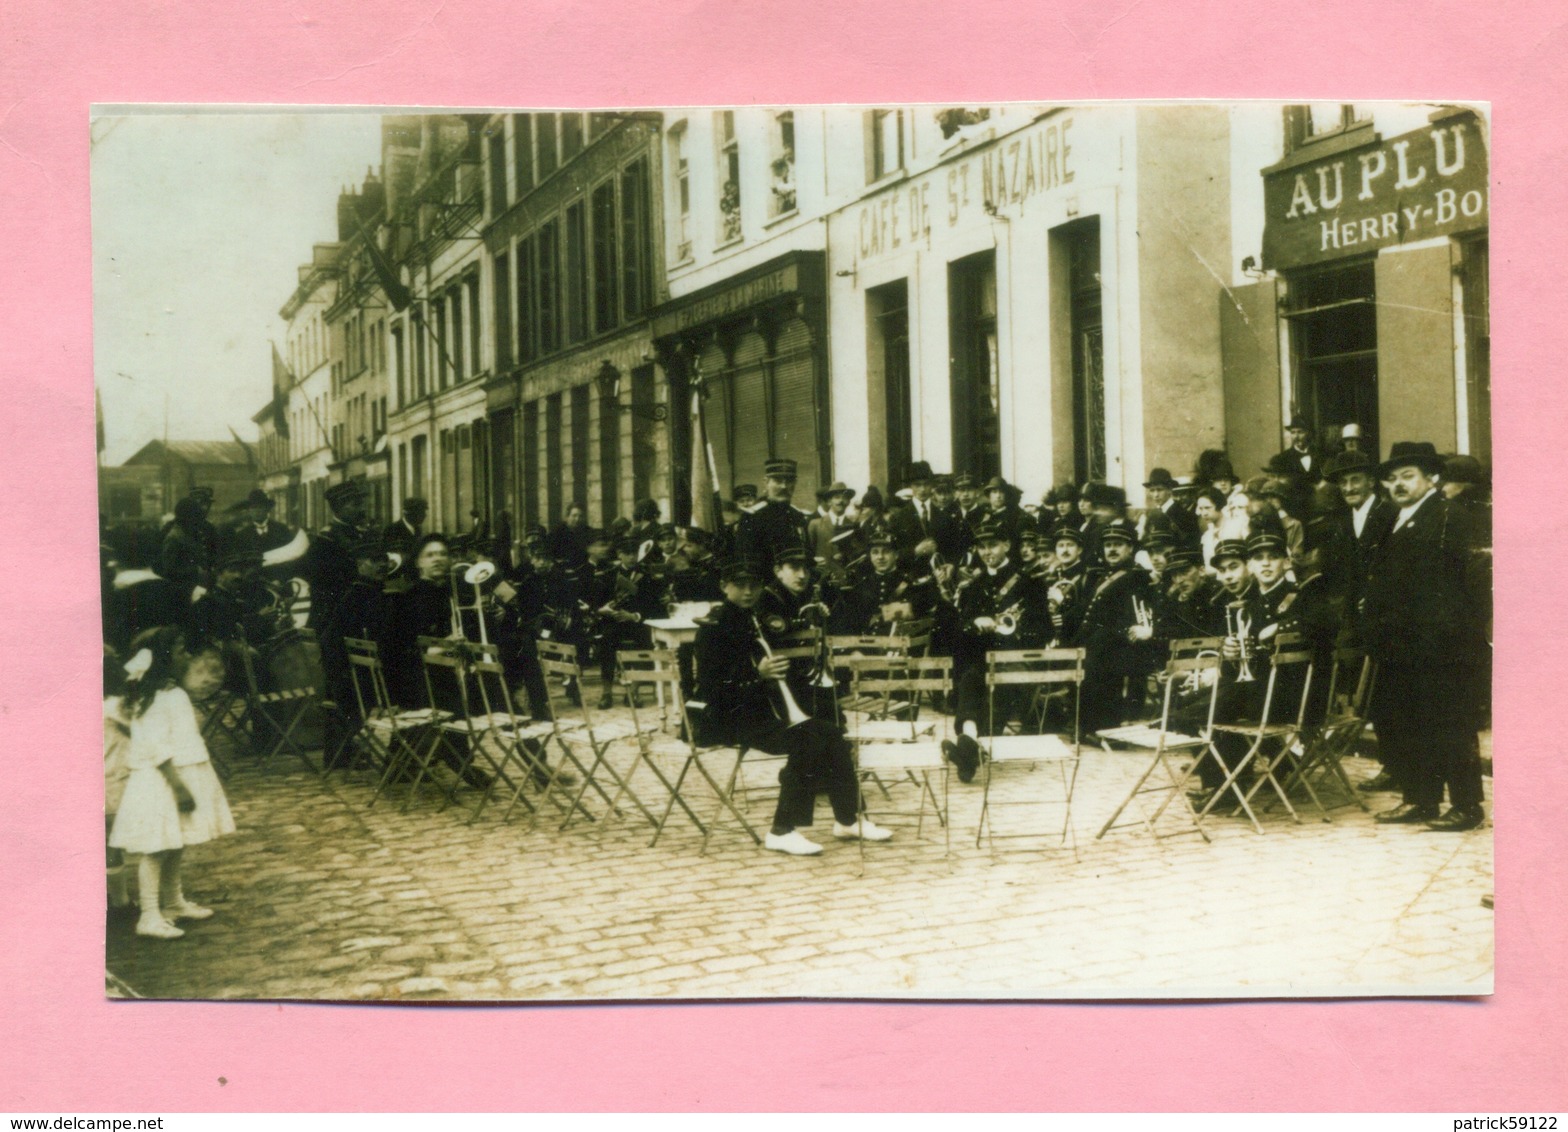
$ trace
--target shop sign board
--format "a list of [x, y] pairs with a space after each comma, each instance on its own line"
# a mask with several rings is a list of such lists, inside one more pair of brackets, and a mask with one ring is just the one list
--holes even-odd
[[1482, 125], [1469, 114], [1437, 120], [1430, 127], [1385, 140], [1373, 134], [1365, 146], [1336, 152], [1319, 159], [1263, 171], [1266, 217], [1262, 252], [1264, 267], [1286, 269], [1372, 252], [1382, 248], [1487, 228], [1489, 205], [1488, 164]]

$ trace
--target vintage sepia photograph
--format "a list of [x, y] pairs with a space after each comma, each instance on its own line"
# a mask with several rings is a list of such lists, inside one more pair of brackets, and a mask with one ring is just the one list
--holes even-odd
[[587, 110], [97, 106], [91, 121], [93, 298], [104, 676], [105, 990], [110, 998], [395, 1002], [794, 999], [1032, 1000], [1490, 995], [1493, 989], [1491, 416], [1488, 260], [1490, 108], [1477, 102], [1090, 102]]

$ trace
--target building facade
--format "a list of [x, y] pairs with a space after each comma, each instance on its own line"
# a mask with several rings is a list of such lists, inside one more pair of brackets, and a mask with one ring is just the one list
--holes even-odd
[[1200, 450], [1223, 447], [1244, 477], [1278, 451], [1289, 418], [1304, 415], [1326, 445], [1352, 422], [1381, 450], [1393, 439], [1432, 439], [1441, 449], [1489, 456], [1486, 121], [1469, 110], [1433, 105], [1003, 105], [975, 107], [797, 108], [390, 116], [383, 120], [383, 165], [339, 200], [339, 241], [316, 246], [285, 309], [289, 436], [270, 438], [287, 468], [267, 466], [264, 483], [296, 521], [319, 526], [326, 483], [363, 478], [380, 519], [413, 494], [429, 499], [432, 528], [455, 532], [554, 524], [575, 503], [599, 526], [652, 498], [666, 517], [686, 522], [703, 492], [758, 482], [769, 457], [796, 459], [802, 505], [827, 481], [897, 490], [912, 462], [1014, 482], [1031, 501], [1055, 482], [1101, 480], [1137, 489], [1154, 466], [1186, 474]]
[[538, 113], [493, 115], [486, 123], [484, 137], [486, 204], [481, 230], [486, 273], [483, 323], [491, 368], [479, 404], [486, 426], [493, 510], [514, 525], [552, 525], [573, 503], [584, 508], [591, 524], [602, 525], [631, 511], [635, 501], [652, 498], [668, 517], [671, 498], [667, 391], [653, 352], [648, 315], [663, 293], [661, 230], [658, 220], [659, 118], [657, 114]]
[[1218, 305], [1224, 352], [1226, 434], [1239, 467], [1255, 468], [1280, 448], [1280, 424], [1301, 414], [1324, 444], [1332, 442], [1347, 423], [1359, 425], [1371, 451], [1385, 452], [1395, 440], [1430, 440], [1441, 450], [1491, 459], [1488, 258], [1489, 178], [1487, 122], [1476, 110], [1453, 106], [1330, 103], [1238, 109], [1235, 218], [1243, 261], [1232, 265]]

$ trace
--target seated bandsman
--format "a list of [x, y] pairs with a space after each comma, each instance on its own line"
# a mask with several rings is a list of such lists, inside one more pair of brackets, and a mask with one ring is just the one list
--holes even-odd
[[269, 634], [269, 626], [261, 611], [271, 603], [272, 598], [257, 576], [263, 562], [261, 552], [235, 551], [220, 558], [215, 573], [214, 589], [203, 594], [191, 607], [189, 619], [188, 648], [193, 653], [209, 646], [225, 647], [237, 643], [261, 644]]
[[1173, 640], [1224, 636], [1226, 627], [1223, 607], [1217, 604], [1217, 595], [1223, 592], [1220, 584], [1203, 569], [1202, 550], [1193, 547], [1172, 550], [1168, 553], [1162, 592], [1156, 606], [1155, 637], [1164, 646]]
[[771, 828], [764, 843], [768, 850], [803, 856], [821, 854], [822, 848], [799, 831], [812, 825], [816, 794], [827, 792], [835, 819], [833, 835], [842, 839], [889, 840], [891, 832], [859, 818], [859, 790], [850, 744], [841, 728], [810, 716], [800, 704], [789, 682], [790, 660], [771, 656], [771, 646], [756, 611], [764, 588], [760, 565], [743, 560], [728, 562], [720, 574], [725, 600], [697, 631], [698, 698], [690, 703], [698, 743], [732, 745], [787, 757], [779, 776], [780, 794]]
[[889, 632], [899, 621], [909, 621], [928, 616], [936, 606], [936, 583], [930, 575], [915, 575], [901, 568], [897, 543], [892, 534], [884, 529], [877, 529], [869, 535], [868, 570], [860, 573], [852, 586], [841, 594], [833, 608], [828, 627], [834, 634], [863, 635]]
[[645, 649], [651, 646], [651, 636], [642, 621], [663, 616], [659, 582], [637, 562], [641, 543], [635, 537], [626, 536], [616, 544], [616, 561], [611, 599], [596, 609], [599, 629], [596, 642], [600, 668], [602, 692], [598, 707], [603, 711], [613, 706], [613, 689], [617, 674], [618, 652], [622, 649]]
[[[788, 548], [776, 557], [773, 567], [774, 578], [765, 588], [757, 606], [757, 614], [768, 635], [770, 643], [776, 646], [792, 635], [818, 631], [826, 625], [830, 613], [820, 582], [813, 579], [807, 551], [803, 548]], [[831, 682], [819, 682], [818, 678], [824, 671], [823, 656], [791, 658], [790, 677], [798, 702], [815, 717], [834, 722], [838, 719], [837, 706]], [[798, 645], [799, 641], [791, 640], [786, 643], [791, 647]]]
[[1011, 556], [1011, 532], [1001, 525], [986, 523], [976, 530], [976, 542], [984, 569], [961, 586], [957, 594], [957, 632], [954, 648], [954, 726], [958, 739], [943, 743], [944, 755], [954, 764], [961, 782], [971, 782], [979, 765], [980, 750], [977, 740], [987, 726], [999, 729], [1025, 711], [1032, 693], [1027, 685], [1006, 685], [996, 690], [993, 702], [988, 703], [986, 676], [986, 652], [1041, 647], [1051, 636], [1051, 625], [1043, 586], [1023, 572]]
[[684, 568], [678, 568], [667, 575], [668, 597], [673, 602], [704, 602], [715, 603], [723, 600], [722, 589], [719, 582], [718, 561], [714, 553], [715, 535], [705, 530], [693, 527], [684, 529], [679, 557]]
[[1060, 642], [1072, 639], [1076, 634], [1089, 599], [1098, 581], [1098, 572], [1088, 570], [1084, 557], [1084, 535], [1078, 525], [1063, 523], [1054, 531], [1055, 567], [1047, 591], [1052, 628], [1052, 640]]
[[1100, 530], [1100, 554], [1105, 570], [1087, 601], [1080, 624], [1070, 644], [1085, 649], [1084, 676], [1081, 688], [1080, 725], [1086, 734], [1120, 725], [1141, 712], [1148, 676], [1160, 667], [1162, 649], [1153, 639], [1153, 588], [1146, 573], [1132, 562], [1138, 546], [1134, 524], [1123, 518], [1108, 521]]

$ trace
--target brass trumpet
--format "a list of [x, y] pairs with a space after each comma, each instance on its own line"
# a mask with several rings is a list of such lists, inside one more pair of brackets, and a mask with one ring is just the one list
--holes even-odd
[[995, 620], [997, 624], [996, 631], [999, 635], [1008, 636], [1014, 635], [1017, 631], [1019, 619], [1022, 612], [1023, 601], [1019, 600], [996, 616]]
[[1244, 613], [1245, 603], [1240, 600], [1228, 604], [1226, 608], [1227, 636], [1237, 641], [1240, 652], [1240, 661], [1237, 679], [1237, 683], [1254, 682], [1256, 678], [1250, 667], [1251, 643], [1250, 633], [1252, 628], [1251, 618]]

